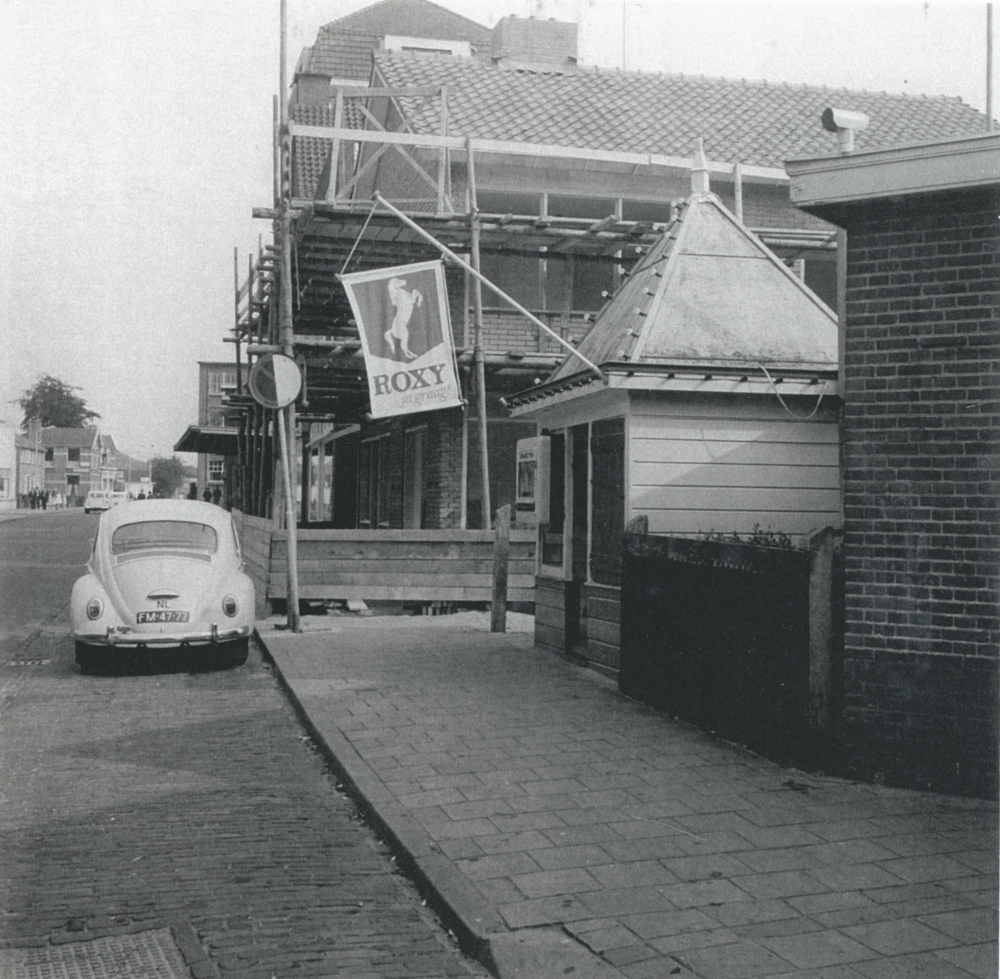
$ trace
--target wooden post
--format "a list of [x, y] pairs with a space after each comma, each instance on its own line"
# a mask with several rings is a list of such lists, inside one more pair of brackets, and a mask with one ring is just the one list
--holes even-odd
[[312, 478], [312, 468], [311, 463], [312, 449], [309, 444], [311, 435], [311, 423], [304, 423], [302, 427], [301, 450], [302, 477], [301, 484], [301, 522], [307, 525], [310, 521]]
[[491, 632], [506, 632], [506, 609], [508, 589], [508, 576], [511, 504], [506, 504], [498, 509], [496, 514], [493, 577], [491, 608]]
[[743, 223], [743, 198], [742, 167], [741, 162], [738, 160], [734, 166], [734, 201], [735, 215], [740, 222]]
[[[489, 530], [491, 526], [491, 506], [489, 480], [489, 458], [487, 436], [485, 369], [483, 341], [482, 287], [479, 278], [474, 279], [474, 353], [477, 405], [480, 427], [480, 451], [482, 486], [482, 523], [484, 529]], [[480, 276], [480, 229], [472, 141], [470, 137], [466, 140], [470, 211], [472, 268]]]
[[[341, 164], [341, 139], [334, 139], [331, 145], [330, 172], [325, 201], [335, 202], [339, 183], [339, 176]], [[337, 86], [335, 99], [334, 122], [335, 128], [341, 128], [343, 124], [343, 112], [344, 104], [343, 89]]]
[[834, 630], [833, 609], [833, 564], [837, 532], [828, 526], [810, 538], [809, 608], [808, 613], [809, 643], [809, 724], [814, 731], [829, 732], [832, 717]]

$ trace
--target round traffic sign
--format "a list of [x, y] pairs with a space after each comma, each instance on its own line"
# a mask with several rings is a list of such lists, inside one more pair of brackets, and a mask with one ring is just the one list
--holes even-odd
[[302, 379], [300, 369], [294, 360], [286, 355], [269, 353], [264, 355], [257, 360], [250, 372], [249, 383], [251, 394], [257, 402], [266, 407], [275, 409], [284, 407], [297, 399], [302, 387]]

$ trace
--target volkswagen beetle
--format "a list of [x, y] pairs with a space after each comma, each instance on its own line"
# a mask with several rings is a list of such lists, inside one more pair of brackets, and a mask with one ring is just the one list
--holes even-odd
[[137, 650], [164, 649], [221, 654], [241, 665], [247, 658], [249, 636], [253, 627], [255, 598], [252, 580], [243, 572], [239, 541], [230, 512], [215, 505], [191, 500], [128, 501], [102, 513], [85, 575], [75, 582], [71, 596], [71, 621], [76, 647], [76, 661], [83, 670], [112, 664], [126, 654]]

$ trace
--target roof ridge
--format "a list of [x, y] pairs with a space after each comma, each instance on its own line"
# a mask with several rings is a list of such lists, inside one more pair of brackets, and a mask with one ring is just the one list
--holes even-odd
[[[538, 69], [549, 69], [540, 73], [571, 75], [583, 73], [605, 75], [609, 77], [642, 79], [657, 78], [695, 81], [710, 84], [772, 90], [794, 89], [807, 92], [828, 93], [898, 99], [909, 101], [920, 100], [965, 103], [961, 96], [938, 94], [895, 92], [810, 84], [805, 82], [774, 81], [674, 72], [625, 70], [613, 67], [578, 63], [574, 65], [554, 66], [538, 62]], [[528, 63], [496, 61], [489, 58], [456, 58], [452, 55], [432, 52], [398, 51], [380, 49], [373, 52], [374, 57], [380, 60], [419, 60], [428, 58], [451, 59], [464, 66], [475, 65], [481, 68], [514, 71], [534, 71], [534, 65]]]

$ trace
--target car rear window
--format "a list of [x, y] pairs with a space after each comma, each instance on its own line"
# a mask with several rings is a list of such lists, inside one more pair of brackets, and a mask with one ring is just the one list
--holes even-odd
[[209, 525], [184, 521], [149, 521], [122, 525], [114, 531], [111, 543], [112, 554], [122, 554], [145, 550], [180, 549], [209, 554], [216, 553], [218, 543], [216, 531]]

